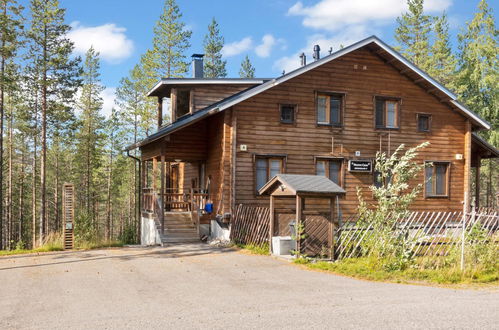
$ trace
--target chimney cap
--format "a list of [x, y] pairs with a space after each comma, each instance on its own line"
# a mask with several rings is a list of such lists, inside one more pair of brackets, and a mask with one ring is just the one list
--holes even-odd
[[320, 51], [320, 47], [317, 43], [316, 46], [315, 44], [313, 50], [316, 51]]
[[204, 54], [193, 53], [191, 57], [194, 58], [203, 58], [204, 56]]

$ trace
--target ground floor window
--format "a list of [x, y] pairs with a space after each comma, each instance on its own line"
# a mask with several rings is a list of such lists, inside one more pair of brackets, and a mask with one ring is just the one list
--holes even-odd
[[447, 162], [427, 162], [425, 169], [425, 197], [448, 197], [450, 171], [449, 170], [450, 164]]
[[343, 159], [328, 159], [316, 158], [316, 175], [325, 176], [340, 186], [342, 186], [342, 179]]
[[266, 183], [277, 174], [284, 173], [284, 156], [255, 156], [255, 176], [256, 180], [255, 185], [257, 191]]

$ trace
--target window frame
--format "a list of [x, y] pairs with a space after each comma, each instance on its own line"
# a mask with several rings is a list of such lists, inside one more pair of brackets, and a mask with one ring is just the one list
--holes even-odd
[[[450, 198], [450, 181], [451, 177], [450, 175], [452, 162], [444, 160], [424, 160], [425, 167], [424, 168], [423, 179], [424, 195], [425, 199], [441, 198], [446, 199]], [[427, 190], [426, 185], [427, 181], [426, 174], [426, 170], [431, 162], [433, 169], [432, 174], [432, 178], [435, 177], [436, 171], [436, 167], [433, 165], [437, 164], [446, 165], [445, 184], [445, 194], [440, 195], [434, 194], [436, 193], [430, 194]], [[432, 184], [432, 188], [435, 193], [436, 191], [436, 179]]]
[[317, 174], [317, 163], [321, 161], [325, 161], [327, 163], [326, 172], [326, 176], [329, 180], [330, 178], [330, 163], [331, 161], [338, 162], [340, 163], [339, 178], [339, 183], [337, 183], [340, 187], [344, 188], [345, 186], [345, 158], [343, 157], [335, 157], [319, 156], [315, 156], [314, 159], [314, 172], [316, 176]]
[[280, 174], [284, 174], [286, 169], [287, 155], [283, 154], [253, 154], [253, 176], [254, 174], [253, 183], [253, 189], [255, 196], [260, 196], [258, 192], [257, 183], [257, 159], [266, 159], [266, 172], [267, 179], [266, 184], [271, 178], [269, 177], [270, 173], [270, 164], [271, 160], [275, 160], [276, 159], [281, 160], [281, 167]]
[[[426, 113], [417, 113], [416, 116], [416, 124], [417, 132], [422, 133], [431, 133], [432, 129], [432, 114]], [[421, 117], [427, 117], [428, 119], [428, 130], [421, 130], [419, 125], [419, 121]]]
[[[340, 128], [344, 127], [344, 117], [346, 105], [346, 92], [328, 91], [315, 91], [315, 118], [316, 126], [323, 126], [336, 128]], [[331, 123], [330, 99], [332, 96], [340, 99], [340, 104], [339, 123]], [[327, 96], [326, 107], [326, 114], [327, 122], [319, 122], [318, 117], [318, 102], [319, 96]]]
[[[373, 115], [374, 128], [380, 130], [400, 130], [401, 117], [402, 109], [402, 97], [397, 97], [382, 95], [374, 95], [373, 100], [373, 111], [374, 117]], [[396, 127], [388, 127], [386, 122], [388, 110], [388, 107], [386, 106], [387, 102], [396, 102], [397, 108], [395, 114], [395, 123]], [[377, 125], [377, 100], [381, 100], [384, 102], [383, 107], [383, 126]]]
[[[183, 117], [193, 113], [194, 105], [194, 91], [193, 89], [185, 88], [172, 88], [171, 93], [171, 102], [170, 106], [172, 107], [172, 111], [174, 115], [174, 118], [172, 118], [172, 122], [173, 122]], [[178, 113], [178, 104], [179, 92], [187, 92], [185, 91], [189, 92], [188, 105], [188, 111], [185, 113], [179, 116]]]
[[[279, 103], [279, 121], [281, 124], [290, 125], [296, 125], [297, 119], [297, 104], [285, 103]], [[283, 121], [282, 118], [282, 111], [283, 107], [293, 107], [293, 119], [291, 122]]]

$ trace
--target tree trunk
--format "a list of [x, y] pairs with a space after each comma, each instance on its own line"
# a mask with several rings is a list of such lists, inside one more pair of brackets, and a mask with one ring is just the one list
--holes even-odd
[[54, 201], [54, 219], [55, 231], [59, 231], [61, 228], [59, 222], [59, 196], [58, 192], [59, 186], [59, 148], [57, 148], [55, 156], [55, 180]]
[[106, 216], [106, 240], [110, 242], [111, 236], [111, 192], [112, 174], [113, 156], [112, 152], [112, 148], [111, 146], [111, 151], [109, 156], [110, 158], [108, 171], [107, 190], [107, 195]]
[[47, 33], [48, 35], [47, 27], [45, 27], [45, 39], [43, 51], [43, 57], [42, 59], [44, 64], [42, 75], [42, 106], [41, 129], [41, 141], [42, 153], [41, 151], [40, 178], [41, 189], [40, 193], [41, 195], [40, 218], [40, 238], [39, 236], [40, 245], [43, 245], [44, 237], [46, 233], [46, 161], [46, 142], [47, 134], [46, 130], [47, 122], [47, 69], [46, 65], [48, 59], [47, 48]]
[[22, 233], [23, 229], [23, 225], [24, 209], [23, 211], [24, 205], [24, 179], [25, 171], [24, 173], [25, 159], [24, 148], [21, 148], [21, 165], [20, 163], [21, 169], [20, 179], [19, 198], [19, 209], [18, 216], [19, 222], [18, 231], [18, 241], [21, 242], [23, 241], [23, 237]]
[[[4, 214], [3, 205], [4, 201], [3, 190], [3, 146], [4, 124], [4, 90], [5, 86], [4, 82], [5, 68], [5, 57], [3, 54], [0, 60], [0, 73], [1, 77], [0, 86], [0, 250], [4, 249], [3, 239], [4, 235], [3, 229], [4, 223]], [[5, 2], [2, 2], [4, 15], [6, 15], [7, 6]], [[2, 49], [5, 45], [5, 39], [6, 38], [2, 37]]]
[[12, 246], [13, 232], [12, 234], [13, 228], [13, 194], [13, 117], [12, 104], [9, 115], [9, 144], [8, 149], [9, 147], [8, 170], [8, 180], [7, 203], [7, 211], [8, 233], [8, 240], [7, 245], [10, 250]]

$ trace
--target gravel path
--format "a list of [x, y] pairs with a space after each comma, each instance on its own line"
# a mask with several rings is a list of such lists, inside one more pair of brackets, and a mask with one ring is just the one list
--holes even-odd
[[0, 329], [57, 329], [143, 329], [224, 328], [252, 329], [270, 328], [279, 329], [302, 328], [314, 329], [363, 328], [381, 329], [394, 328], [434, 328], [499, 329], [499, 290], [463, 290], [361, 281], [319, 272], [309, 271], [270, 257], [247, 255], [237, 251], [212, 248], [202, 243], [159, 248], [132, 248], [56, 253], [48, 255], [0, 257]]

